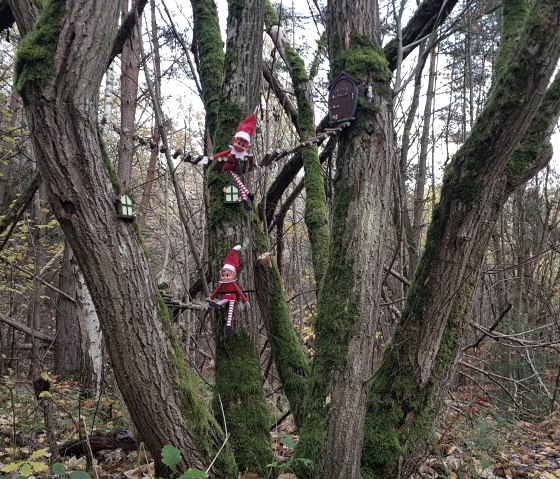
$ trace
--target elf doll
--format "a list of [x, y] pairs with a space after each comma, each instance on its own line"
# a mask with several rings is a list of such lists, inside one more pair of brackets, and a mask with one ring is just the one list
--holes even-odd
[[217, 167], [218, 171], [224, 171], [231, 175], [239, 190], [244, 207], [249, 211], [253, 208], [248, 204], [248, 198], [252, 201], [254, 197], [240, 179], [239, 175], [241, 172], [241, 163], [250, 160], [250, 156], [248, 151], [256, 123], [256, 118], [254, 112], [239, 124], [237, 130], [232, 139], [232, 145], [226, 150], [207, 157], [202, 158], [201, 164], [207, 164], [211, 160], [217, 160], [220, 162]]
[[[227, 336], [231, 336], [233, 332], [232, 322], [235, 303], [240, 298], [248, 308], [250, 306], [249, 301], [237, 284], [235, 277], [239, 266], [239, 262], [237, 252], [241, 249], [241, 245], [236, 245], [230, 250], [225, 259], [220, 274], [220, 280], [218, 285], [207, 300], [210, 307], [214, 309], [220, 309], [227, 305], [228, 309], [225, 331]], [[220, 299], [216, 300], [215, 299], [220, 293]]]

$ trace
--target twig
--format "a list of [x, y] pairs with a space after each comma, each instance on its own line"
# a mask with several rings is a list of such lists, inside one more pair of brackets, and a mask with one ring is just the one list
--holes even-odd
[[224, 431], [226, 434], [227, 437], [229, 435], [227, 429], [227, 423], [223, 406], [223, 405], [220, 394], [218, 396], [220, 403], [221, 410], [223, 418], [224, 427]]
[[99, 479], [99, 475], [97, 469], [97, 468], [94, 463], [94, 458], [93, 453], [90, 442], [89, 437], [87, 430], [87, 425], [85, 421], [85, 418], [82, 418], [83, 423], [84, 427], [84, 431], [86, 436], [86, 443], [91, 457], [92, 465], [93, 468], [95, 473], [96, 478]]
[[70, 302], [76, 303], [75, 299], [63, 291], [57, 288], [39, 276], [32, 272], [27, 269], [17, 265], [4, 257], [0, 256], [0, 261], [1, 261], [9, 265], [22, 272], [31, 276], [39, 281], [49, 288], [68, 299]]
[[497, 327], [512, 307], [512, 303], [508, 303], [494, 323], [488, 330], [488, 333], [483, 333], [475, 342], [470, 345], [465, 346], [462, 350], [462, 352], [470, 348], [474, 348], [478, 347], [485, 337]]
[[223, 418], [224, 427], [224, 431], [226, 435], [222, 444], [212, 461], [208, 467], [205, 472], [208, 473], [219, 456], [221, 452], [225, 446], [230, 436], [230, 435], [227, 431], [227, 424], [224, 409], [220, 394], [218, 396], [220, 403], [221, 410]]
[[209, 466], [208, 467], [205, 472], [208, 473], [212, 467], [214, 463], [218, 457], [222, 450], [225, 446], [229, 438], [229, 434], [227, 434], [222, 445], [218, 451], [216, 455]]

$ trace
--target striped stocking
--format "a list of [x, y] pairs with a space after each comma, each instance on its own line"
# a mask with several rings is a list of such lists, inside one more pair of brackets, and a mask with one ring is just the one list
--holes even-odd
[[231, 328], [232, 324], [233, 315], [235, 303], [235, 300], [231, 299], [230, 301], [229, 299], [228, 311], [226, 324], [226, 328]]
[[231, 175], [239, 190], [243, 201], [247, 201], [248, 199], [249, 190], [247, 188], [242, 182], [238, 175], [232, 171], [228, 171], [230, 175]]

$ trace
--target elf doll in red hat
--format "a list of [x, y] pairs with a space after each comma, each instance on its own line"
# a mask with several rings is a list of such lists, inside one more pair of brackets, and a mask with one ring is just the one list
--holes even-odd
[[[249, 301], [237, 284], [235, 279], [239, 263], [237, 252], [241, 249], [241, 245], [235, 245], [227, 255], [224, 261], [223, 266], [220, 272], [220, 280], [218, 285], [211, 294], [207, 304], [214, 309], [219, 309], [228, 304], [228, 310], [225, 330], [226, 336], [231, 336], [233, 332], [232, 322], [235, 303], [240, 298], [248, 308], [250, 306]], [[221, 295], [220, 299], [216, 300], [215, 299], [219, 293]]]
[[248, 199], [253, 200], [253, 196], [241, 180], [239, 176], [241, 172], [240, 163], [249, 160], [249, 155], [248, 150], [251, 145], [251, 140], [256, 124], [256, 118], [254, 112], [239, 124], [237, 130], [232, 139], [232, 145], [226, 150], [207, 157], [202, 158], [201, 164], [208, 164], [209, 160], [216, 160], [223, 162], [223, 166], [217, 167], [231, 175], [239, 190], [244, 207], [248, 210], [252, 209], [248, 203]]

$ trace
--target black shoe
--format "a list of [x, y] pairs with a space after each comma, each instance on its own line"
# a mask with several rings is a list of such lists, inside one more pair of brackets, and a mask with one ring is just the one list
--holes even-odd
[[248, 211], [251, 211], [252, 209], [252, 208], [249, 204], [247, 200], [242, 200], [244, 208]]
[[221, 308], [222, 306], [214, 301], [212, 300], [208, 300], [208, 306], [213, 309], [216, 310]]
[[250, 193], [248, 193], [248, 197], [251, 202], [254, 202], [254, 194]]
[[225, 334], [227, 337], [231, 337], [233, 334], [233, 327], [230, 325], [226, 325], [225, 328]]

